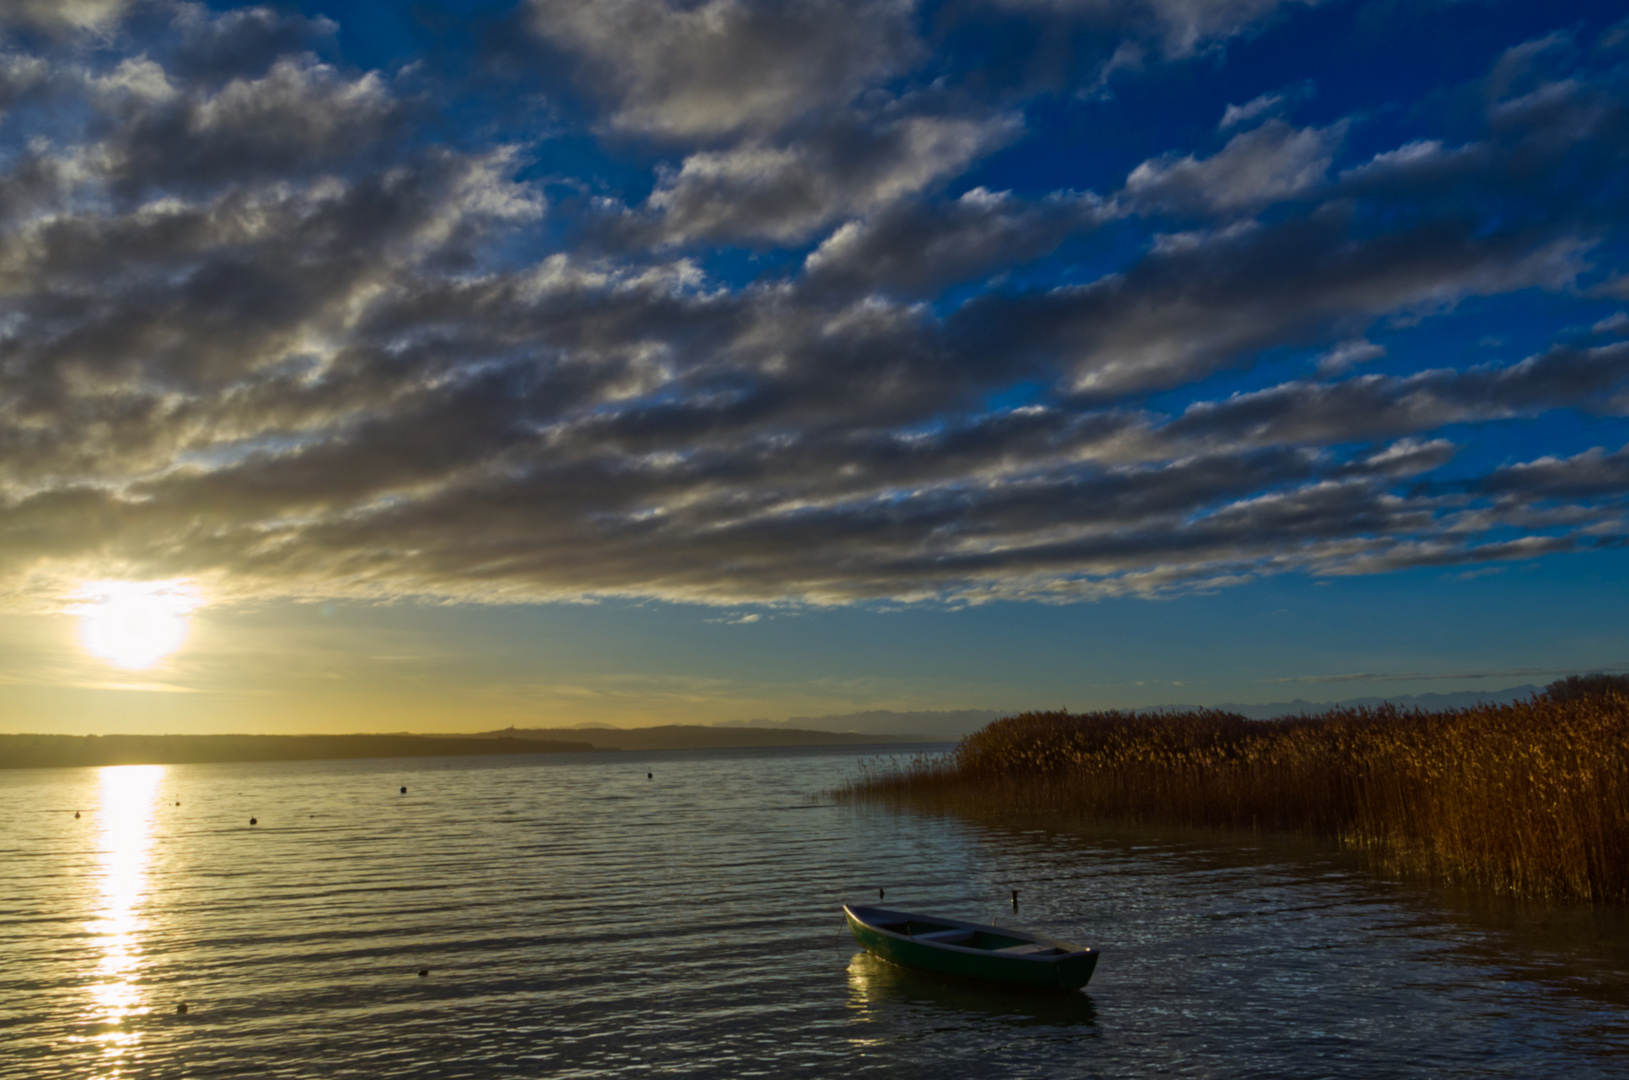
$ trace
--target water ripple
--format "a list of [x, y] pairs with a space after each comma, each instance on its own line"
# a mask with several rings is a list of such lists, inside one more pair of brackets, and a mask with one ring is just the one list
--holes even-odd
[[[1610, 1076], [1629, 1060], [1629, 929], [1620, 913], [1520, 907], [1380, 881], [1315, 845], [1253, 837], [1178, 836], [1156, 830], [1049, 830], [831, 805], [816, 797], [855, 767], [854, 752], [828, 749], [168, 767], [146, 774], [92, 769], [0, 773], [0, 1077], [36, 1078], [251, 1077], [957, 1076]], [[836, 907], [882, 887], [891, 902], [991, 920], [1009, 919], [1008, 889], [1021, 888], [1024, 924], [1103, 948], [1090, 993], [1040, 997], [948, 984], [893, 968], [855, 950]]]

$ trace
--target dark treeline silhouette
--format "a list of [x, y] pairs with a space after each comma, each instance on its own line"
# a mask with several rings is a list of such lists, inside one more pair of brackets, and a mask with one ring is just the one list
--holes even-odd
[[1629, 675], [1616, 675], [1601, 673], [1593, 673], [1585, 675], [1573, 675], [1549, 684], [1543, 689], [1544, 696], [1553, 702], [1574, 701], [1592, 697], [1600, 697], [1614, 694], [1629, 698]]
[[1367, 854], [1383, 871], [1431, 877], [1526, 896], [1629, 903], [1629, 695], [1606, 683], [1589, 683], [1599, 690], [1572, 696], [1537, 695], [1523, 702], [1430, 713], [1389, 707], [1345, 709], [1280, 721], [1257, 721], [1212, 709], [1175, 713], [1028, 713], [1003, 719], [964, 739], [950, 756], [922, 756], [902, 765], [873, 765], [837, 793], [839, 798], [877, 800], [934, 811], [1038, 815], [1300, 832], [1326, 836]]

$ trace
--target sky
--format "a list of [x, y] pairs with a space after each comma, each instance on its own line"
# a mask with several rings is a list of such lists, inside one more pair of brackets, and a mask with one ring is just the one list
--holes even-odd
[[12, 0], [0, 5], [0, 730], [78, 733], [416, 731], [777, 719], [879, 709], [1087, 709], [1488, 690], [1629, 665], [1629, 19], [1600, 0], [862, 0], [325, 0], [253, 5], [152, 0]]

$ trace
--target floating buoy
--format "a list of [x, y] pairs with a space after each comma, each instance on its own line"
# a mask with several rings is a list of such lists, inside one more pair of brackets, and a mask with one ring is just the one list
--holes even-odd
[[186, 1014], [188, 1011], [188, 1005], [184, 1002], [177, 1005], [176, 1010], [177, 1014]]
[[76, 811], [74, 816], [76, 820], [81, 818], [80, 812]]
[[647, 774], [647, 779], [653, 779], [653, 773], [649, 772]]
[[1011, 891], [1011, 902], [1013, 911], [1016, 912], [1019, 910], [1019, 895], [1018, 890], [1015, 889]]
[[407, 788], [405, 785], [400, 788], [400, 794], [407, 794]]
[[257, 825], [257, 818], [251, 817], [249, 824], [253, 826]]
[[879, 900], [884, 899], [885, 894], [885, 890], [882, 888], [878, 888], [878, 896]]
[[418, 976], [422, 978], [423, 977], [427, 977], [430, 973], [428, 968], [422, 968], [418, 970]]

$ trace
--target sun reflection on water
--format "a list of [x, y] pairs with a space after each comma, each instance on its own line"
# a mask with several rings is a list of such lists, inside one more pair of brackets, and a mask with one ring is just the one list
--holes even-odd
[[165, 771], [160, 765], [106, 767], [100, 770], [98, 877], [100, 903], [94, 918], [85, 924], [97, 954], [96, 966], [88, 975], [91, 1003], [90, 1023], [97, 1029], [91, 1039], [103, 1047], [103, 1076], [118, 1077], [121, 1060], [139, 1041], [139, 1033], [126, 1027], [126, 1019], [150, 1011], [138, 982], [142, 965], [142, 903], [145, 895], [157, 793]]

